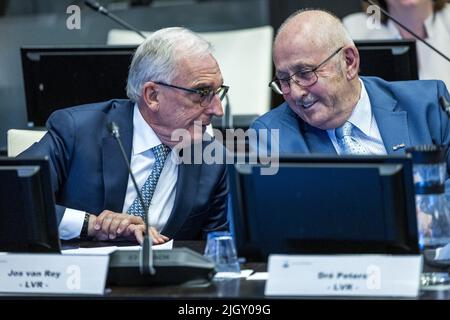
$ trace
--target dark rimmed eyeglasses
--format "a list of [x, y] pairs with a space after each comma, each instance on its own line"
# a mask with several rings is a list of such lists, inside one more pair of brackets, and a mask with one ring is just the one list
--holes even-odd
[[226, 95], [229, 89], [229, 86], [222, 85], [216, 89], [198, 89], [186, 88], [174, 85], [161, 82], [154, 81], [154, 83], [164, 86], [181, 90], [188, 92], [197, 94], [199, 96], [200, 100], [198, 101], [202, 107], [204, 107], [208, 106], [211, 102], [214, 96], [218, 94], [220, 101], [222, 101]]
[[318, 80], [317, 70], [334, 57], [344, 47], [340, 47], [335, 51], [328, 57], [323, 61], [316, 66], [311, 69], [301, 70], [297, 72], [286, 78], [281, 79], [276, 77], [269, 83], [269, 87], [276, 93], [281, 95], [290, 93], [290, 86], [291, 80], [297, 84], [302, 87], [308, 87], [314, 85]]

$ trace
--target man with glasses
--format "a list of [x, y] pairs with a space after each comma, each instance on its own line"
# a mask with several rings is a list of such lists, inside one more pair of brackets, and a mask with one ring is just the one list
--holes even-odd
[[[279, 130], [279, 154], [308, 153], [352, 154], [368, 155], [373, 154], [401, 154], [410, 146], [425, 144], [448, 144], [450, 140], [450, 125], [448, 117], [439, 105], [439, 98], [450, 100], [449, 94], [443, 82], [433, 81], [387, 82], [377, 77], [358, 77], [359, 53], [352, 40], [340, 21], [330, 13], [320, 10], [301, 10], [290, 16], [279, 29], [274, 42], [273, 57], [276, 70], [275, 78], [269, 85], [276, 93], [282, 95], [286, 102], [259, 118], [252, 124], [252, 128], [260, 130]], [[259, 147], [264, 144], [269, 150], [273, 147], [267, 141], [260, 141]]]
[[[127, 84], [127, 94], [131, 100], [114, 100], [59, 110], [52, 114], [47, 122], [48, 132], [41, 141], [28, 149], [21, 156], [49, 156], [56, 199], [60, 235], [62, 239], [81, 237], [109, 240], [118, 238], [135, 239], [142, 242], [145, 231], [143, 219], [148, 210], [150, 231], [154, 244], [163, 243], [169, 239], [200, 239], [209, 232], [228, 229], [226, 214], [227, 188], [225, 164], [184, 163], [181, 156], [187, 149], [202, 150], [214, 143], [214, 150], [223, 150], [218, 142], [203, 138], [212, 116], [222, 117], [223, 113], [221, 102], [229, 88], [224, 85], [220, 69], [211, 52], [211, 45], [191, 31], [183, 28], [167, 28], [155, 32], [138, 47], [131, 63]], [[143, 201], [138, 196], [117, 142], [107, 128], [113, 121], [118, 126], [122, 142]], [[177, 130], [185, 134], [176, 134]]]

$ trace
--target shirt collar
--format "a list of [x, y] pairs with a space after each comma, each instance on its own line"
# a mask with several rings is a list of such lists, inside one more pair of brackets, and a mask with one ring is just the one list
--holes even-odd
[[445, 28], [443, 30], [439, 30], [437, 29], [439, 25], [439, 23], [435, 21], [439, 18], [438, 12], [433, 12], [424, 22], [424, 24], [427, 36], [427, 40], [429, 38], [433, 38], [434, 36], [434, 32], [439, 35], [440, 33], [438, 32], [443, 32], [444, 35], [446, 31]]
[[134, 105], [133, 120], [133, 156], [144, 152], [162, 143], [154, 131], [149, 124], [145, 121], [140, 112], [137, 104]]
[[350, 122], [367, 136], [370, 136], [370, 132], [372, 120], [372, 113], [370, 101], [366, 90], [364, 84], [360, 78], [361, 87], [361, 91], [360, 98], [349, 119], [347, 120]]

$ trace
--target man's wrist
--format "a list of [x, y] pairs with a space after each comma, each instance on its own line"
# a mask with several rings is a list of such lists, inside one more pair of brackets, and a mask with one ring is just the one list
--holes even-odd
[[93, 235], [93, 231], [92, 233], [93, 228], [91, 228], [92, 221], [94, 216], [89, 214], [90, 213], [85, 213], [85, 215], [82, 228], [80, 234], [80, 238], [83, 239], [87, 239], [92, 237]]
[[96, 234], [95, 225], [96, 220], [97, 216], [93, 215], [91, 215], [89, 216], [88, 227], [88, 237], [95, 237]]

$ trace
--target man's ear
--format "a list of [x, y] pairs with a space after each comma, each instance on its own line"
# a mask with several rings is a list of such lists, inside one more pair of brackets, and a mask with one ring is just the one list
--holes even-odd
[[145, 103], [151, 110], [156, 111], [157, 111], [159, 107], [158, 94], [159, 86], [153, 82], [149, 81], [144, 84], [142, 88], [142, 98]]
[[343, 49], [345, 60], [345, 72], [347, 80], [351, 80], [355, 78], [358, 74], [359, 70], [360, 59], [358, 49], [354, 46], [347, 46]]

